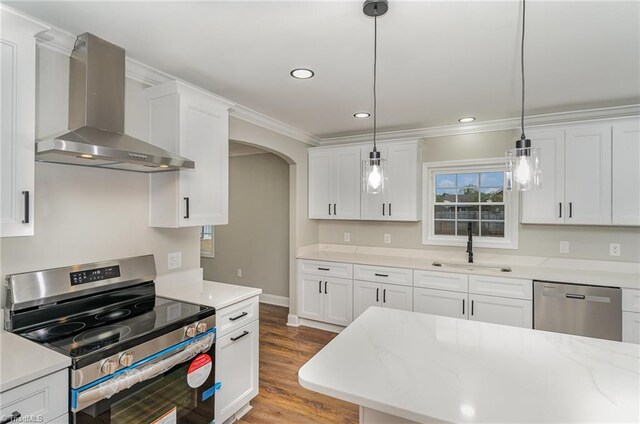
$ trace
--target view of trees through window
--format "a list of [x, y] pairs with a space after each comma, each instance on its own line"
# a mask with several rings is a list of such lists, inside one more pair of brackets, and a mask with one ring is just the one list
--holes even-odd
[[439, 173], [435, 175], [434, 235], [467, 236], [468, 224], [472, 222], [472, 232], [475, 236], [486, 237], [505, 237], [504, 173], [500, 171], [492, 171], [488, 172], [464, 173]]

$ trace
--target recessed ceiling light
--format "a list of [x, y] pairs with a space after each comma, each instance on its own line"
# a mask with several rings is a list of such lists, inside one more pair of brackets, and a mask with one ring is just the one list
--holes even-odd
[[304, 68], [299, 68], [292, 70], [290, 73], [291, 76], [297, 79], [308, 79], [313, 77], [314, 76], [314, 72], [312, 70]]
[[359, 112], [352, 115], [356, 118], [366, 118], [370, 117], [370, 113], [366, 112]]
[[461, 123], [467, 123], [475, 121], [477, 119], [474, 117], [464, 117], [457, 120]]

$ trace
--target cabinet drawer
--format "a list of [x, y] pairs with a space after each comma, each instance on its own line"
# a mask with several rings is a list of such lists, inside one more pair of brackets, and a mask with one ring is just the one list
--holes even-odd
[[469, 293], [520, 299], [532, 300], [532, 280], [498, 277], [489, 276], [469, 275]]
[[46, 423], [68, 412], [68, 370], [65, 369], [1, 393], [0, 416], [4, 418], [10, 417], [14, 412], [19, 413], [22, 419], [29, 417], [42, 417], [42, 422]]
[[306, 260], [298, 260], [298, 272], [306, 274], [317, 275], [332, 277], [352, 279], [353, 277], [353, 264], [334, 262], [314, 261]]
[[354, 265], [354, 279], [359, 280], [411, 286], [413, 283], [413, 272], [409, 269], [384, 267], [365, 265]]
[[432, 271], [426, 271], [414, 270], [414, 286], [441, 290], [445, 290], [468, 293], [468, 275], [466, 274], [447, 273]]
[[259, 304], [258, 297], [256, 296], [233, 305], [224, 308], [216, 312], [217, 316], [216, 321], [217, 333], [217, 337], [221, 337], [250, 322], [259, 318]]
[[629, 312], [640, 312], [640, 290], [628, 289], [622, 289], [622, 310]]

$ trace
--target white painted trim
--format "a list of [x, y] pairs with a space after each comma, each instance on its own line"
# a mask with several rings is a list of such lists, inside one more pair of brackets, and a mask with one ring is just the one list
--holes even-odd
[[321, 139], [296, 128], [248, 108], [240, 105], [237, 105], [230, 110], [230, 116], [232, 116], [262, 127], [313, 146], [317, 146], [321, 144]]
[[258, 155], [267, 154], [271, 152], [264, 151], [256, 152], [258, 151], [255, 152], [251, 152], [235, 153], [231, 153], [230, 152], [229, 157], [240, 157], [247, 156]]
[[303, 318], [299, 318], [299, 326], [304, 326], [322, 330], [331, 332], [335, 333], [339, 333], [347, 327], [345, 327], [327, 323]]
[[263, 293], [259, 294], [259, 302], [278, 306], [289, 307], [289, 297], [274, 295]]
[[74, 46], [77, 36], [71, 33], [55, 27], [49, 27], [51, 28], [36, 35], [36, 45], [39, 47], [45, 48], [66, 56], [70, 56]]
[[287, 322], [286, 325], [288, 326], [295, 327], [299, 327], [300, 325], [300, 318], [296, 315], [292, 314], [288, 314]]

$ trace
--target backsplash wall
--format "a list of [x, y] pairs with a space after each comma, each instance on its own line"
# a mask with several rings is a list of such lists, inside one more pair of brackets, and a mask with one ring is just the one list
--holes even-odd
[[[506, 254], [615, 261], [640, 262], [640, 227], [577, 226], [559, 225], [525, 225], [519, 224], [519, 246], [518, 250], [502, 249], [485, 249], [477, 248], [478, 251]], [[431, 246], [422, 244], [422, 223], [404, 223], [365, 221], [337, 221], [321, 220], [319, 226], [319, 239], [320, 243], [420, 249], [448, 249], [459, 251], [462, 247]], [[423, 151], [423, 162], [432, 162], [469, 159], [503, 157], [505, 150], [513, 146], [516, 135], [515, 131], [507, 130], [454, 136], [436, 137], [427, 139]], [[618, 257], [609, 256], [609, 243], [620, 243], [622, 254]], [[570, 254], [559, 254], [559, 241], [568, 241], [570, 245]], [[383, 241], [385, 232], [391, 235], [391, 243], [386, 245]], [[350, 243], [344, 243], [344, 232], [350, 233]]]

